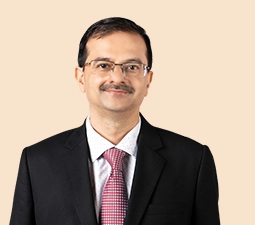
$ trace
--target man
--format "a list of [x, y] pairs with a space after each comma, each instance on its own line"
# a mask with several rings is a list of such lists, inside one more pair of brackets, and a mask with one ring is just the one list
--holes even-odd
[[81, 39], [78, 58], [79, 65], [76, 69], [75, 75], [81, 91], [86, 93], [89, 104], [89, 115], [81, 127], [56, 135], [24, 149], [21, 160], [15, 193], [10, 225], [94, 225], [98, 224], [155, 225], [167, 224], [172, 225], [220, 225], [218, 209], [218, 189], [216, 172], [213, 158], [208, 148], [190, 139], [171, 132], [151, 126], [139, 112], [140, 106], [149, 89], [153, 74], [151, 70], [152, 62], [152, 54], [149, 37], [145, 33], [144, 29], [129, 20], [122, 18], [109, 18], [97, 22], [90, 27]]

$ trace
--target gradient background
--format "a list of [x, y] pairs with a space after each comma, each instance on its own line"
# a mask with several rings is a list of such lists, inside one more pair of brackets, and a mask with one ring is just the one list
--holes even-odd
[[1, 177], [0, 194], [0, 224], [9, 224], [10, 215], [20, 156], [23, 148], [55, 134], [81, 125], [88, 113], [88, 106], [85, 95], [80, 92], [74, 77], [79, 41], [86, 29], [93, 23], [105, 17], [118, 16], [129, 18], [145, 28], [151, 40], [154, 57], [153, 69], [154, 77], [149, 94], [142, 106], [141, 111], [148, 121], [154, 125], [182, 134], [209, 146], [215, 158], [218, 175], [220, 194], [219, 204], [222, 224], [229, 225], [255, 225], [254, 213], [255, 191], [254, 141], [255, 113], [254, 105], [255, 47], [255, 1], [242, 0], [188, 1], [124, 1], [91, 1], [49, 1], [20, 1], [16, 0], [7, 2], [1, 1], [0, 8], [1, 39], [0, 44], [1, 140], [0, 173]]

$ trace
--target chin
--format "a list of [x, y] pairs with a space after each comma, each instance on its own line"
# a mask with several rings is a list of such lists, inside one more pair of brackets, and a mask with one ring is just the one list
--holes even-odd
[[122, 113], [130, 111], [129, 110], [121, 108], [112, 108], [107, 110], [110, 112], [115, 113]]
[[113, 113], [121, 113], [130, 112], [131, 111], [130, 108], [129, 108], [125, 106], [119, 107], [113, 106], [115, 107], [107, 107], [106, 110]]

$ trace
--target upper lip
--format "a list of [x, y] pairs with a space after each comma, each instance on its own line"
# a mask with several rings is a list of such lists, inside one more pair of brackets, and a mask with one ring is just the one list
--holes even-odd
[[110, 88], [105, 90], [105, 91], [109, 91], [120, 92], [129, 92], [126, 90], [120, 89]]

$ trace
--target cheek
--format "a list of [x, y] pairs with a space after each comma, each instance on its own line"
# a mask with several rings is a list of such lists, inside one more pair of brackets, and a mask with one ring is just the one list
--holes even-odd
[[84, 82], [85, 84], [86, 89], [87, 91], [91, 91], [95, 89], [96, 84], [95, 79], [92, 79], [94, 78], [90, 75], [86, 77]]
[[86, 92], [88, 97], [91, 97], [96, 96], [100, 94], [100, 87], [106, 82], [101, 78], [103, 77], [99, 77], [95, 75], [92, 75], [88, 76], [85, 80], [85, 86]]
[[103, 85], [106, 81], [106, 79], [105, 79], [100, 76], [94, 75], [90, 75], [87, 79], [86, 83], [87, 82], [89, 86], [94, 87], [98, 87], [98, 88]]
[[148, 94], [149, 89], [151, 82], [151, 77], [148, 77], [148, 79], [146, 83], [145, 90], [145, 95], [143, 96], [147, 96]]
[[149, 91], [149, 87], [147, 86], [146, 85], [144, 96], [145, 98], [147, 96]]
[[138, 98], [142, 98], [141, 99], [147, 96], [148, 94], [148, 86], [145, 84], [141, 85], [143, 86], [140, 85], [135, 88], [136, 92], [140, 92], [139, 93], [138, 95], [141, 96]]
[[150, 83], [147, 79], [143, 87], [144, 89], [144, 96], [147, 96], [148, 95], [148, 91], [150, 86]]
[[144, 96], [145, 98], [148, 94], [148, 87], [145, 92]]

